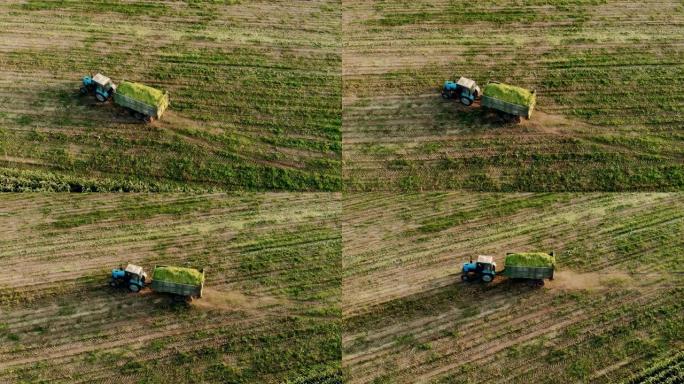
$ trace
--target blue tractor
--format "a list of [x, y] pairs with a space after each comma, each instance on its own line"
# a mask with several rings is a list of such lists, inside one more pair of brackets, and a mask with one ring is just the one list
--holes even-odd
[[458, 81], [445, 81], [441, 94], [444, 99], [458, 99], [464, 106], [469, 106], [483, 94], [475, 81], [461, 76]]
[[87, 76], [83, 77], [82, 84], [79, 91], [84, 95], [94, 93], [96, 99], [100, 102], [105, 102], [112, 97], [116, 90], [116, 86], [109, 78], [99, 73], [93, 76]]
[[464, 263], [462, 269], [461, 279], [466, 282], [477, 281], [488, 283], [493, 281], [497, 273], [496, 268], [496, 264], [493, 260], [493, 256], [484, 256], [480, 255], [474, 263], [472, 259], [467, 263]]
[[142, 267], [132, 264], [128, 264], [125, 269], [122, 267], [112, 270], [110, 283], [108, 284], [112, 287], [127, 287], [130, 292], [138, 292], [145, 287], [147, 280], [147, 276]]

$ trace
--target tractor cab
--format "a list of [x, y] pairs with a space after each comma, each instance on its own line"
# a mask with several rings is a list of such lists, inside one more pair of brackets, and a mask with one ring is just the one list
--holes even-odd
[[496, 264], [493, 260], [493, 256], [487, 256], [479, 255], [475, 263], [471, 258], [470, 262], [463, 264], [461, 277], [463, 281], [471, 281], [480, 280], [487, 283], [493, 281], [496, 274]]
[[105, 102], [112, 96], [116, 89], [116, 85], [112, 82], [110, 78], [99, 73], [94, 76], [87, 76], [83, 77], [83, 84], [80, 89], [80, 92], [83, 94], [94, 93], [97, 100], [101, 102]]
[[147, 276], [142, 267], [132, 264], [128, 264], [125, 268], [121, 267], [117, 269], [113, 269], [111, 275], [110, 286], [117, 287], [127, 286], [131, 292], [138, 292], [144, 287], [147, 279]]
[[457, 98], [463, 105], [470, 106], [481, 95], [481, 91], [475, 81], [461, 76], [458, 81], [446, 81], [444, 84], [443, 89], [441, 94], [444, 99], [450, 99]]

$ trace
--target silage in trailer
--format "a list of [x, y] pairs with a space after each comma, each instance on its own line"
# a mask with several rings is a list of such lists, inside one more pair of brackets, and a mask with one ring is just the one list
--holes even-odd
[[152, 279], [155, 280], [180, 284], [191, 285], [197, 286], [203, 283], [204, 275], [199, 271], [195, 269], [189, 268], [165, 266], [159, 266], [154, 269]]
[[142, 102], [146, 104], [161, 108], [165, 99], [164, 97], [165, 93], [162, 91], [139, 83], [123, 81], [117, 88], [116, 92], [125, 96]]
[[507, 254], [505, 261], [505, 267], [555, 267], [555, 257], [547, 253], [541, 252], [527, 252], [525, 253], [513, 253]]
[[485, 86], [483, 94], [486, 96], [494, 98], [508, 103], [530, 107], [536, 103], [536, 95], [532, 92], [523, 88], [500, 83], [489, 83]]

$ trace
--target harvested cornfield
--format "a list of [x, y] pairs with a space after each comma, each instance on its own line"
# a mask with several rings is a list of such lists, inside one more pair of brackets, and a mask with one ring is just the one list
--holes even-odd
[[[338, 191], [341, 187], [341, 104], [340, 3], [326, 0], [302, 1], [257, 1], [69, 0], [11, 0], [0, 2], [0, 176], [0, 191], [44, 190], [55, 191], [185, 191], [237, 190]], [[81, 77], [99, 72], [111, 78], [126, 93], [126, 80], [169, 92], [172, 104], [160, 120], [146, 126], [116, 103], [99, 104], [92, 96], [78, 96]]]
[[[132, 383], [339, 383], [341, 350], [340, 338], [341, 242], [339, 226], [340, 196], [332, 194], [270, 194], [200, 195], [125, 195], [121, 194], [59, 195], [0, 195], [0, 264], [3, 270], [0, 280], [0, 383], [107, 383], [112, 381]], [[155, 265], [200, 266], [206, 269], [203, 297], [189, 304], [175, 303], [170, 296], [147, 288], [137, 294], [107, 286], [112, 269], [129, 262], [142, 266], [151, 277]]]
[[[481, 191], [626, 191], [681, 190], [684, 186], [684, 94], [680, 87], [684, 76], [684, 6], [680, 0], [634, 1], [610, 0], [532, 1], [503, 0], [494, 2], [426, 0], [414, 1], [380, 1], [352, 0], [343, 3], [343, 170], [344, 188], [352, 191], [461, 189]], [[516, 124], [476, 103], [469, 108], [439, 97], [444, 80], [456, 80], [461, 75], [475, 80], [482, 87], [492, 80], [536, 91], [536, 106], [530, 120]]]
[[[681, 257], [684, 235], [684, 194], [479, 194], [457, 192], [402, 195], [381, 193], [347, 194], [343, 202], [343, 368], [347, 383], [503, 383], [620, 383], [650, 367], [654, 376], [663, 369], [662, 361], [684, 349], [684, 278]], [[524, 282], [498, 277], [490, 284], [461, 282], [461, 265], [475, 255], [492, 255], [499, 266], [503, 266], [507, 250], [528, 251], [555, 250], [556, 276], [542, 288], [531, 287]]]

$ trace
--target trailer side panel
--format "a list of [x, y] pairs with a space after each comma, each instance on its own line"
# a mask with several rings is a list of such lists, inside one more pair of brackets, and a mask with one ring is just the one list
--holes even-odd
[[503, 272], [503, 275], [512, 278], [537, 279], [553, 279], [554, 267], [538, 267], [506, 266]]

